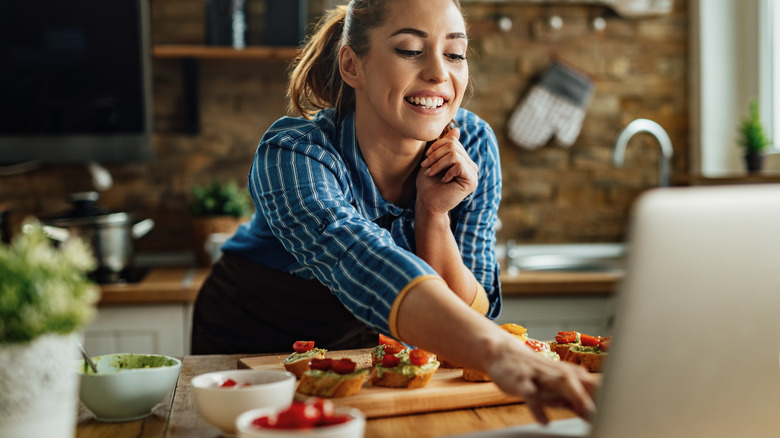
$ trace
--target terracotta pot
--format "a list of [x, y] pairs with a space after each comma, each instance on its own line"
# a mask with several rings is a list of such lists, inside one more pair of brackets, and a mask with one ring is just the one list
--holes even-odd
[[196, 261], [199, 266], [210, 266], [212, 263], [212, 257], [207, 248], [207, 243], [210, 235], [218, 233], [229, 234], [231, 235], [235, 233], [240, 224], [248, 220], [247, 218], [239, 218], [228, 216], [211, 216], [207, 217], [199, 217], [193, 218], [191, 223], [193, 244], [193, 248], [195, 252]]

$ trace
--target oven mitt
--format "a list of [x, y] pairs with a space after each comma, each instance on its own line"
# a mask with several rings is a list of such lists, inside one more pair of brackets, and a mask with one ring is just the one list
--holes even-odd
[[547, 144], [553, 136], [561, 146], [568, 147], [574, 143], [580, 132], [586, 112], [585, 109], [592, 94], [593, 84], [588, 77], [557, 62], [552, 62], [546, 69], [537, 84], [533, 85], [527, 96], [523, 99], [511, 115], [508, 124], [508, 138], [519, 146], [529, 150], [537, 149]]

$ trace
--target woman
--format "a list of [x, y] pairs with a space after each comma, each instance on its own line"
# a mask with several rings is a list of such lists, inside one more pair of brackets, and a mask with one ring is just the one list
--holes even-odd
[[494, 230], [501, 190], [497, 141], [490, 127], [475, 115], [459, 107], [468, 87], [467, 40], [465, 20], [456, 0], [355, 0], [330, 12], [321, 20], [290, 77], [291, 107], [303, 117], [279, 119], [263, 136], [249, 174], [249, 188], [258, 212], [223, 247], [223, 255], [202, 288], [194, 309], [192, 344], [193, 354], [289, 351], [294, 340], [314, 339], [321, 348], [335, 349], [375, 346], [379, 331], [465, 366], [485, 371], [506, 392], [524, 396], [539, 421], [546, 421], [543, 404], [565, 404], [586, 418], [593, 412], [594, 378], [578, 367], [552, 362], [536, 354], [488, 319], [497, 317], [501, 304]]

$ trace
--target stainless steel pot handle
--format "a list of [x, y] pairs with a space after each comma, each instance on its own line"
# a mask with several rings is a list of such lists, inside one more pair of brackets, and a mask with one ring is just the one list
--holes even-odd
[[47, 225], [43, 225], [42, 229], [45, 234], [52, 239], [59, 242], [65, 242], [70, 238], [70, 234], [69, 230], [62, 228]]
[[153, 229], [155, 224], [153, 219], [149, 218], [141, 221], [137, 223], [132, 226], [132, 236], [134, 239], [138, 239], [144, 236], [148, 233]]

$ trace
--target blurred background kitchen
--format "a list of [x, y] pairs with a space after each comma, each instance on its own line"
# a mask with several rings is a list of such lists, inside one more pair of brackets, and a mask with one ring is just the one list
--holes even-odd
[[[668, 185], [780, 182], [780, 161], [770, 145], [761, 171], [747, 173], [737, 129], [748, 112], [750, 100], [757, 99], [767, 137], [772, 138], [780, 116], [780, 98], [772, 85], [780, 75], [780, 56], [776, 56], [771, 32], [779, 12], [771, 10], [773, 0], [509, 0], [499, 1], [461, 0], [470, 26], [470, 65], [475, 95], [463, 105], [491, 123], [498, 137], [503, 167], [503, 199], [500, 211], [499, 245], [504, 254], [505, 245], [623, 243], [631, 204], [645, 190], [665, 184], [661, 168], [668, 161]], [[247, 31], [237, 41], [230, 35], [214, 46], [213, 13], [230, 0], [141, 0], [148, 14], [149, 52], [151, 156], [117, 161], [97, 158], [91, 172], [85, 162], [50, 162], [46, 156], [17, 158], [8, 154], [7, 133], [0, 132], [0, 205], [5, 226], [13, 232], [27, 215], [50, 216], [70, 209], [69, 193], [98, 191], [100, 207], [154, 220], [153, 229], [133, 242], [136, 257], [155, 263], [197, 267], [191, 227], [193, 187], [216, 181], [236, 181], [242, 188], [258, 141], [269, 125], [286, 113], [286, 72], [294, 51], [294, 41], [274, 41], [275, 36], [297, 29], [301, 13], [309, 24], [338, 1], [247, 0], [242, 10]], [[573, 135], [573, 144], [562, 144], [554, 138], [537, 149], [521, 144], [511, 136], [510, 116], [529, 102], [530, 92], [543, 86], [546, 70], [555, 60], [582, 81], [567, 84], [576, 87], [582, 100], [567, 104], [576, 115], [557, 119], [558, 129]], [[599, 320], [581, 331], [605, 329], [607, 312], [601, 309], [614, 283], [583, 292], [565, 280], [552, 287], [561, 297], [594, 298], [593, 304], [573, 302], [572, 309], [592, 307]], [[613, 162], [619, 133], [635, 119], [652, 119], [668, 134], [673, 153], [664, 153], [657, 137], [640, 132], [628, 140], [620, 167]], [[186, 352], [187, 302], [176, 326], [184, 325], [184, 335], [174, 342], [182, 348], [168, 353]], [[146, 307], [130, 319], [148, 319], [155, 308]], [[565, 318], [556, 316], [544, 327], [561, 327]], [[106, 340], [92, 349], [122, 349]], [[110, 187], [99, 185], [104, 169], [111, 177]], [[523, 318], [508, 305], [507, 319]], [[538, 298], [546, 289], [537, 287], [527, 294]], [[111, 308], [111, 302], [103, 302], [102, 313]]]

